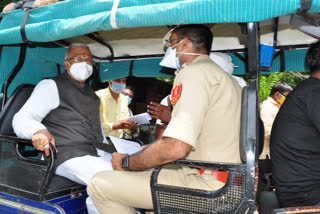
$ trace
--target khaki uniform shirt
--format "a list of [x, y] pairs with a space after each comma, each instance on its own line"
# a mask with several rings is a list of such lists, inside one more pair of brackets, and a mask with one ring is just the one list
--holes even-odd
[[122, 138], [124, 133], [130, 133], [128, 129], [121, 129], [113, 130], [112, 127], [113, 123], [129, 117], [129, 114], [127, 97], [120, 93], [118, 98], [117, 101], [113, 98], [110, 92], [109, 87], [105, 89], [102, 89], [96, 92], [97, 95], [100, 99], [100, 115], [104, 131], [106, 136], [113, 136], [117, 137]]
[[280, 108], [280, 104], [276, 102], [273, 98], [269, 97], [265, 101], [261, 103], [260, 108], [260, 116], [264, 124], [264, 147], [262, 152], [260, 156], [259, 155], [259, 159], [266, 159], [267, 154], [268, 155], [270, 159], [270, 138], [272, 126], [276, 116]]
[[[173, 92], [176, 85], [181, 85], [181, 90], [180, 97], [177, 102], [173, 106], [172, 118], [163, 136], [177, 139], [192, 146], [191, 152], [187, 155], [186, 159], [208, 161], [237, 163], [241, 163], [239, 147], [240, 125], [241, 95], [241, 89], [238, 83], [218, 66], [206, 55], [201, 55], [195, 59], [189, 64], [184, 64], [181, 70], [177, 72], [173, 87]], [[171, 100], [174, 100], [172, 93]]]

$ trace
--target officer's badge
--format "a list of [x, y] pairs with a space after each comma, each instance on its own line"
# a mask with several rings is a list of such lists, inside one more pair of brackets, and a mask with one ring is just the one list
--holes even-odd
[[181, 89], [182, 85], [180, 84], [181, 85], [177, 85], [172, 89], [171, 94], [171, 102], [172, 104], [176, 104], [180, 97], [181, 93]]

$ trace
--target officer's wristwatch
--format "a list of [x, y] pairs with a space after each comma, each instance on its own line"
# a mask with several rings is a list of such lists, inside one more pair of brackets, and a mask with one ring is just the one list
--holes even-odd
[[125, 171], [129, 171], [128, 166], [129, 168], [129, 158], [128, 160], [129, 156], [127, 156], [123, 158], [122, 161], [122, 167]]

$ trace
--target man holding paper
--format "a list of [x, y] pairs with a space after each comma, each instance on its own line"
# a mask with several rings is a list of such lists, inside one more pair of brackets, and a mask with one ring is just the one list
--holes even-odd
[[124, 133], [130, 133], [129, 129], [135, 131], [138, 129], [138, 125], [134, 122], [127, 120], [123, 120], [129, 117], [128, 100], [126, 96], [120, 93], [125, 89], [127, 77], [123, 77], [115, 80], [108, 81], [109, 87], [100, 90], [96, 92], [97, 95], [100, 99], [100, 115], [102, 122], [104, 131], [107, 136], [113, 136], [121, 138], [123, 137]]
[[[136, 213], [135, 207], [149, 209], [153, 208], [150, 185], [150, 178], [152, 171], [147, 169], [177, 160], [184, 159], [236, 163], [241, 163], [240, 157], [239, 144], [241, 97], [241, 88], [235, 80], [210, 59], [208, 55], [211, 49], [212, 35], [210, 29], [202, 25], [184, 25], [176, 28], [168, 33], [164, 40], [168, 48], [167, 52], [160, 65], [165, 66], [173, 66], [177, 69], [171, 96], [171, 102], [173, 106], [172, 116], [167, 128], [161, 138], [138, 153], [131, 155], [112, 153], [112, 162], [114, 171], [99, 172], [92, 179], [88, 187], [89, 194], [101, 214], [108, 213]], [[182, 167], [178, 169], [166, 168], [161, 170], [158, 179], [159, 183], [192, 188], [210, 190], [216, 190], [225, 185], [225, 180], [218, 179], [220, 171], [206, 170], [201, 174], [196, 168]], [[213, 174], [218, 175], [215, 179]]]

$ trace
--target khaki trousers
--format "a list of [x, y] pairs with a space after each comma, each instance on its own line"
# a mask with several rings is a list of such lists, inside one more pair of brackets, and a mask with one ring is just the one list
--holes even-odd
[[[126, 171], [105, 171], [97, 173], [92, 179], [88, 186], [88, 192], [100, 214], [108, 214], [112, 213], [117, 214], [124, 214], [128, 213], [137, 214], [135, 208], [153, 209], [152, 198], [151, 194], [150, 181], [152, 171], [147, 171], [136, 172]], [[197, 170], [173, 169], [161, 169], [159, 176], [159, 183], [192, 188], [210, 190], [215, 190], [224, 186], [224, 183], [214, 180], [210, 174], [204, 174], [200, 175]]]

